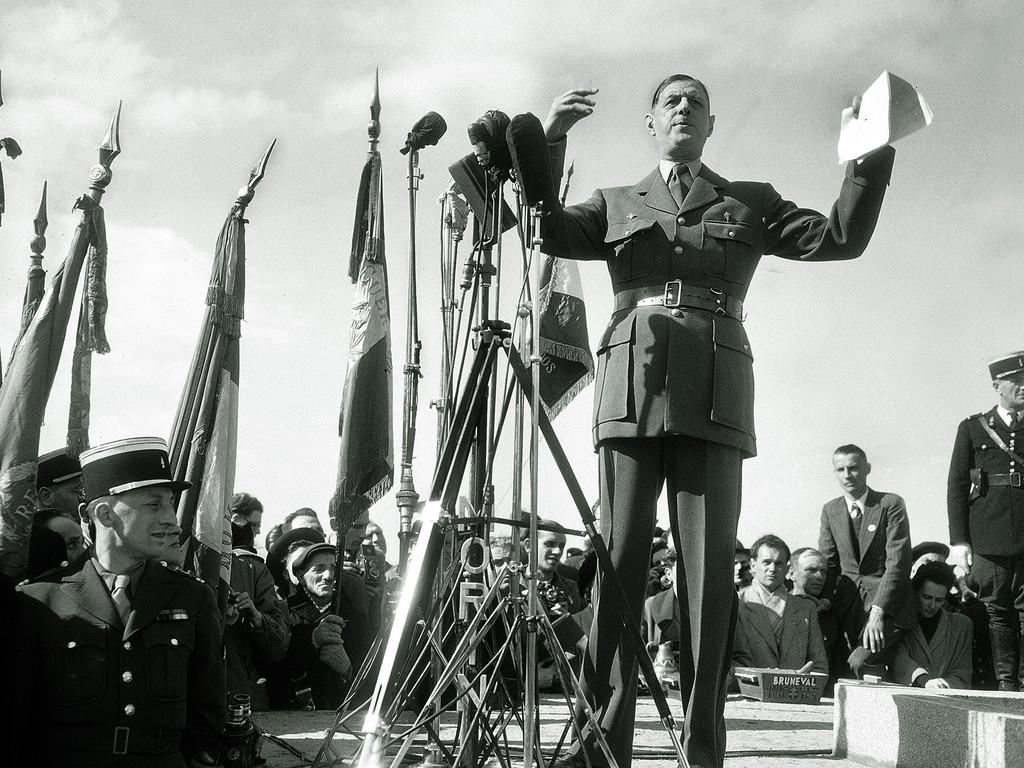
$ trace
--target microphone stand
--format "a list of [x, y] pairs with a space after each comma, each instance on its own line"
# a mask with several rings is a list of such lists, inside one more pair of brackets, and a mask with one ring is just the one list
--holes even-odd
[[414, 148], [408, 155], [410, 230], [408, 270], [406, 360], [404, 367], [403, 425], [399, 488], [395, 495], [399, 513], [399, 531], [400, 549], [399, 570], [404, 576], [409, 556], [413, 512], [419, 499], [413, 482], [412, 462], [416, 433], [416, 419], [418, 408], [418, 381], [421, 376], [420, 355], [422, 344], [418, 335], [418, 321], [416, 271], [416, 195], [422, 175], [419, 168], [419, 154]]

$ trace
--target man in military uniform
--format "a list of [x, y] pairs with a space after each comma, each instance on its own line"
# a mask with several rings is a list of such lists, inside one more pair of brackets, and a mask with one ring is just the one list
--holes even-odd
[[[891, 171], [895, 151], [889, 146], [848, 165], [838, 200], [828, 216], [794, 205], [765, 183], [727, 181], [704, 165], [700, 155], [715, 126], [707, 87], [693, 76], [671, 75], [656, 88], [645, 124], [659, 151], [660, 164], [638, 184], [599, 190], [587, 201], [564, 209], [555, 202], [542, 221], [544, 252], [565, 258], [606, 261], [615, 295], [615, 309], [599, 345], [594, 412], [594, 440], [600, 454], [602, 530], [636, 618], [643, 602], [658, 495], [666, 483], [682, 593], [684, 647], [693, 649], [681, 663], [681, 694], [685, 715], [684, 746], [693, 765], [721, 766], [725, 755], [724, 699], [735, 620], [733, 558], [740, 501], [742, 460], [754, 455], [752, 352], [743, 327], [743, 300], [760, 256], [770, 254], [801, 261], [851, 260], [864, 252], [874, 228]], [[584, 681], [619, 766], [630, 764], [637, 680], [635, 655], [623, 632], [607, 583], [599, 588]], [[595, 89], [577, 89], [555, 99], [544, 125], [555, 177], [560, 179], [567, 130], [593, 111]], [[574, 750], [568, 762], [582, 765], [582, 755]]]
[[949, 468], [947, 505], [951, 547], [949, 562], [969, 573], [987, 610], [994, 668], [1000, 691], [1017, 691], [1024, 683], [1024, 656], [1021, 652], [1021, 620], [1024, 615], [1024, 460], [1021, 442], [1024, 438], [1024, 356], [1023, 350], [989, 362], [993, 386], [999, 397], [999, 403], [987, 413], [973, 415], [959, 423]]
[[66, 448], [61, 448], [38, 457], [37, 480], [38, 509], [43, 510], [55, 510], [77, 523], [80, 522], [79, 506], [81, 502], [82, 476], [81, 466], [78, 459], [68, 454]]
[[224, 722], [225, 688], [221, 649], [221, 624], [215, 598], [209, 587], [180, 572], [172, 571], [158, 563], [177, 527], [173, 495], [190, 484], [171, 481], [166, 443], [158, 438], [133, 438], [103, 445], [83, 453], [81, 459], [89, 518], [96, 524], [95, 547], [70, 564], [19, 587], [22, 619], [16, 630], [20, 670], [15, 695], [27, 703], [32, 727], [23, 735], [35, 766], [183, 768], [187, 759], [191, 765], [214, 765]]

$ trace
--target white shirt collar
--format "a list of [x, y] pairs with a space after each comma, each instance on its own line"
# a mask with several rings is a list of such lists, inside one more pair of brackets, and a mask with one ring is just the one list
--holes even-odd
[[871, 489], [866, 489], [864, 493], [859, 498], [855, 499], [844, 493], [844, 499], [846, 503], [848, 512], [852, 514], [852, 507], [855, 502], [859, 507], [862, 515], [866, 509], [866, 499]]
[[1003, 421], [1005, 425], [1009, 426], [1012, 417], [1011, 412], [1006, 409], [1000, 404], [997, 407], [997, 411], [999, 415]]
[[[659, 167], [663, 180], [667, 183], [669, 177], [674, 167], [678, 164], [675, 161], [662, 159], [659, 163]], [[700, 171], [703, 166], [702, 161], [698, 159], [685, 163], [691, 174], [691, 179], [696, 179]]]

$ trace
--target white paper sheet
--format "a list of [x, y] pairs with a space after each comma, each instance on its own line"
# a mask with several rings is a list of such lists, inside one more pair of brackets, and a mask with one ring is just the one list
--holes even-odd
[[863, 94], [858, 116], [854, 118], [852, 106], [842, 111], [838, 150], [840, 164], [859, 158], [874, 150], [889, 144], [931, 124], [933, 115], [923, 97], [910, 83], [885, 70]]

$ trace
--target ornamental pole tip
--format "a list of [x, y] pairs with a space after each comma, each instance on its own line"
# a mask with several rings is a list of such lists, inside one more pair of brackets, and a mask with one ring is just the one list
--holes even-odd
[[44, 180], [41, 198], [38, 210], [33, 222], [35, 235], [40, 237], [44, 236], [48, 225], [47, 210], [47, 182]]
[[259, 162], [251, 169], [248, 182], [239, 190], [236, 205], [243, 206], [247, 206], [253, 199], [255, 190], [259, 183], [263, 179], [270, 156], [276, 145], [276, 137], [271, 143]]
[[123, 101], [119, 101], [103, 141], [98, 149], [99, 153], [99, 164], [105, 167], [109, 168], [114, 159], [121, 153], [121, 149], [119, 133], [119, 126]]

